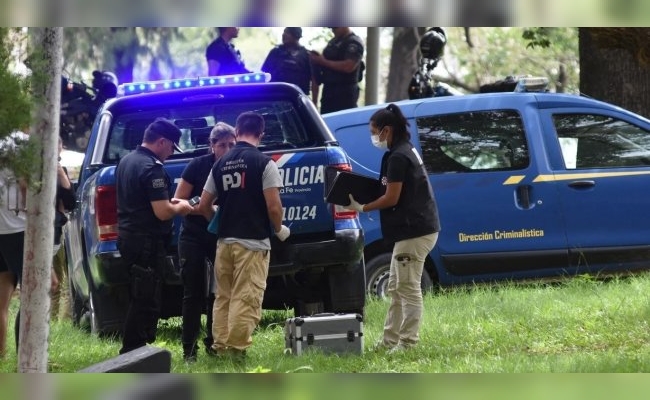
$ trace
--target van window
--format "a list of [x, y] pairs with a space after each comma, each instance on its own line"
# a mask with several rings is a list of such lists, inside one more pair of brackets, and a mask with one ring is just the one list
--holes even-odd
[[589, 114], [555, 114], [553, 119], [557, 136], [561, 147], [566, 169], [580, 169], [645, 166], [650, 165], [650, 135], [648, 131], [624, 121], [609, 116]]
[[474, 112], [418, 118], [416, 122], [425, 166], [429, 173], [441, 173], [523, 169], [529, 165], [529, 154], [520, 115], [516, 111], [506, 110]]

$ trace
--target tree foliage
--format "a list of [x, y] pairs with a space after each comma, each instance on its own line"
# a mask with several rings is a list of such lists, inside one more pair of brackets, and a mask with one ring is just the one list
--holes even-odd
[[[17, 62], [15, 55], [22, 42], [26, 37], [22, 35], [20, 30], [8, 28], [0, 28], [0, 141], [17, 130], [27, 131], [31, 123], [34, 100], [30, 91], [31, 82], [35, 77], [31, 75], [18, 73]], [[34, 166], [39, 161], [35, 142], [26, 142], [18, 146], [0, 151], [0, 168], [10, 168], [16, 176], [30, 182]]]
[[[136, 79], [144, 80], [152, 78], [156, 79], [174, 77], [174, 60], [170, 46], [174, 42], [186, 42], [184, 38], [180, 32], [181, 28], [102, 27], [87, 27], [83, 28], [64, 28], [64, 73], [71, 77], [80, 80], [89, 75], [91, 70], [108, 70], [116, 73], [120, 82], [130, 82]], [[137, 75], [138, 71], [146, 71], [147, 76]]]
[[27, 92], [28, 82], [28, 77], [19, 74], [13, 71], [14, 60], [12, 56], [12, 52], [17, 45], [18, 33], [15, 29], [0, 27], [0, 138], [4, 138], [12, 132], [30, 125], [31, 103]]
[[[472, 93], [478, 92], [481, 85], [502, 79], [509, 75], [531, 75], [548, 77], [551, 83], [550, 90], [560, 92], [577, 92], [579, 67], [577, 29], [573, 28], [549, 28], [542, 31], [538, 30], [532, 35], [522, 28], [472, 28], [468, 30], [461, 28], [450, 28], [446, 30], [448, 39], [442, 64], [434, 72], [438, 80]], [[544, 46], [547, 39], [552, 45]], [[471, 41], [468, 36], [471, 32]]]

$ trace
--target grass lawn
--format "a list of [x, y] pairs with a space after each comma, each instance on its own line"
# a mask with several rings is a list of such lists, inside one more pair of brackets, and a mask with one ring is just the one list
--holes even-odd
[[[437, 373], [646, 372], [650, 371], [650, 332], [648, 328], [650, 275], [645, 274], [626, 278], [603, 280], [579, 277], [552, 284], [539, 283], [522, 285], [508, 283], [489, 286], [477, 286], [447, 289], [426, 295], [420, 346], [398, 355], [372, 352], [372, 345], [380, 338], [388, 301], [369, 300], [364, 323], [365, 353], [361, 356], [312, 353], [297, 357], [284, 353], [284, 321], [291, 312], [265, 311], [262, 321], [253, 338], [253, 344], [243, 365], [207, 357], [202, 348], [197, 362], [188, 364], [183, 361], [180, 341], [181, 319], [175, 318], [160, 322], [158, 340], [154, 345], [172, 351], [172, 371], [178, 373], [245, 372], [302, 373], [306, 372], [323, 373]], [[117, 355], [121, 343], [116, 339], [94, 337], [71, 325], [68, 320], [51, 323], [49, 355], [49, 371], [54, 372], [73, 372]], [[9, 346], [8, 354], [0, 364], [0, 372], [15, 372], [16, 356], [13, 346]], [[13, 326], [9, 327], [8, 343], [13, 344]], [[12, 322], [17, 306], [16, 301], [12, 307]]]

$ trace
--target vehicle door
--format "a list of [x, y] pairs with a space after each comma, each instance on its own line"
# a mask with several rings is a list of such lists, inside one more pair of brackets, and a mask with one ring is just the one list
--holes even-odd
[[412, 133], [418, 143], [438, 203], [442, 230], [432, 256], [439, 269], [441, 281], [476, 281], [508, 278], [537, 277], [558, 273], [568, 266], [565, 226], [555, 185], [533, 180], [547, 168], [542, 148], [539, 120], [533, 97], [521, 94], [503, 95], [504, 101], [495, 96], [447, 98], [443, 101], [423, 102], [415, 111], [417, 130]]
[[648, 185], [650, 179], [650, 124], [648, 120], [614, 109], [586, 107], [561, 108], [544, 109], [541, 115], [545, 131], [555, 133], [548, 136], [550, 156], [559, 161], [552, 165], [552, 175], [546, 178], [556, 182], [565, 218], [571, 265], [579, 271], [598, 271], [603, 268], [622, 269], [645, 267], [650, 256], [650, 214], [646, 211], [650, 200]]

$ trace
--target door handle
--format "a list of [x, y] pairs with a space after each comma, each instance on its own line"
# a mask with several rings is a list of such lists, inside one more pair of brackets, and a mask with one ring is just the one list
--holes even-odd
[[531, 204], [530, 196], [531, 186], [527, 185], [521, 185], [516, 188], [516, 197], [518, 201], [520, 207], [524, 209], [529, 209]]
[[568, 186], [573, 188], [580, 189], [586, 189], [595, 186], [595, 181], [591, 180], [581, 180], [577, 181], [569, 182]]

